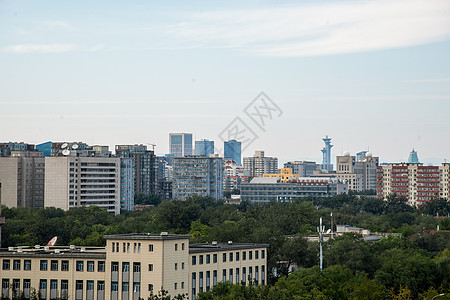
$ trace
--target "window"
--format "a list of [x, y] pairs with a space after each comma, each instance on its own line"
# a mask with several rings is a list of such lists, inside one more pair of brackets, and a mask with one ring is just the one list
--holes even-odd
[[206, 255], [206, 264], [210, 264], [210, 255], [208, 255], [210, 254]]
[[192, 265], [196, 265], [196, 256], [192, 256]]
[[148, 291], [152, 292], [153, 290], [153, 284], [148, 284]]
[[83, 281], [81, 280], [76, 280], [76, 290], [83, 290]]
[[184, 262], [183, 261], [181, 266], [183, 271], [184, 269]]
[[113, 242], [112, 245], [112, 252], [115, 252], [115, 242]]
[[130, 251], [130, 243], [127, 243], [127, 253], [131, 252]]
[[58, 271], [59, 267], [58, 264], [59, 266], [59, 264], [57, 260], [51, 260], [51, 271]]
[[178, 251], [178, 244], [176, 242], [175, 247], [175, 251]]
[[126, 243], [123, 243], [123, 251], [125, 254], [126, 250]]
[[9, 270], [10, 268], [10, 260], [8, 260], [4, 259], [3, 261], [3, 265], [2, 269], [5, 270]]
[[93, 291], [94, 289], [94, 281], [92, 280], [87, 280], [87, 285], [86, 283], [87, 289], [87, 291]]
[[229, 270], [229, 280], [232, 284], [233, 282], [233, 270], [231, 267]]
[[21, 261], [19, 260], [13, 260], [13, 270], [20, 270]]
[[5, 289], [9, 289], [9, 279], [2, 279], [2, 288]]
[[232, 262], [233, 260], [233, 253], [230, 252], [229, 255], [229, 261]]
[[223, 282], [227, 281], [226, 274], [226, 269], [223, 269], [223, 277], [222, 281], [225, 281]]
[[181, 289], [184, 289], [184, 282], [181, 282]]
[[119, 244], [117, 241], [116, 246], [116, 252], [119, 252]]
[[207, 271], [206, 274], [206, 291], [207, 293], [210, 289], [210, 271]]
[[128, 292], [129, 290], [129, 282], [122, 282], [122, 291], [124, 292]]
[[136, 253], [137, 251], [137, 243], [134, 243], [134, 248], [133, 252]]
[[240, 257], [239, 256], [239, 252], [236, 252], [235, 259], [236, 257], [236, 261], [239, 261]]
[[213, 254], [213, 263], [217, 263], [217, 254]]
[[45, 279], [40, 279], [40, 283], [39, 286], [40, 290], [44, 290], [47, 289], [47, 280]]
[[69, 271], [69, 261], [67, 260], [62, 260], [61, 265], [61, 271]]
[[[182, 243], [182, 250], [185, 250], [185, 243]], [[183, 283], [182, 282], [182, 284], [183, 284]]]
[[192, 289], [192, 295], [195, 296], [196, 294], [196, 274], [194, 271], [192, 274], [192, 285], [191, 283]]
[[76, 271], [83, 271], [84, 269], [84, 261], [77, 261], [76, 264]]
[[50, 281], [50, 289], [55, 290], [59, 289], [58, 288], [58, 281], [53, 279], [51, 280]]
[[245, 251], [243, 252], [242, 253], [242, 260], [244, 260], [245, 262], [246, 258], [246, 251]]
[[174, 269], [177, 270], [177, 263], [175, 263]]
[[252, 251], [249, 251], [249, 260], [252, 260]]
[[246, 279], [246, 269], [244, 266], [242, 269], [242, 280], [245, 286], [246, 281], [247, 277]]
[[149, 252], [153, 252], [153, 244], [150, 244], [149, 247]]
[[261, 250], [261, 258], [264, 259], [265, 257], [265, 250]]
[[217, 283], [217, 270], [214, 270], [213, 273], [213, 285], [214, 287]]
[[203, 263], [203, 255], [200, 255], [199, 258], [199, 264], [202, 265]]
[[122, 272], [129, 272], [130, 263], [128, 262], [123, 262], [122, 265]]
[[67, 290], [68, 288], [68, 280], [61, 280], [61, 289], [63, 290]]
[[23, 281], [23, 285], [24, 289], [30, 289], [31, 287], [31, 279], [24, 279]]
[[153, 271], [153, 264], [149, 264], [148, 267], [148, 271]]
[[105, 272], [105, 261], [98, 261], [98, 272]]
[[105, 282], [103, 281], [98, 281], [97, 284], [97, 290], [100, 291], [104, 291], [105, 289]]
[[235, 271], [236, 275], [235, 273], [236, 279], [236, 283], [240, 283], [239, 272], [239, 268], [236, 268]]
[[138, 253], [142, 252], [141, 251], [141, 243], [138, 243]]
[[111, 291], [113, 292], [117, 292], [118, 290], [118, 283], [117, 281], [113, 281], [112, 283], [111, 281]]
[[17, 292], [21, 291], [20, 290], [20, 279], [13, 279], [13, 289]]
[[133, 272], [137, 273], [141, 272], [141, 264], [139, 263], [133, 263]]
[[255, 252], [255, 259], [258, 259], [259, 257], [259, 252], [257, 249]]
[[223, 262], [226, 262], [226, 253], [223, 253]]
[[47, 260], [40, 260], [40, 270], [43, 271], [47, 271]]
[[24, 260], [24, 270], [31, 270], [31, 260]]
[[114, 272], [118, 272], [119, 268], [119, 263], [117, 262], [112, 262], [111, 265], [111, 271]]
[[95, 270], [95, 265], [94, 261], [87, 261], [87, 271], [90, 272], [94, 272]]
[[174, 290], [177, 290], [177, 283], [174, 283]]

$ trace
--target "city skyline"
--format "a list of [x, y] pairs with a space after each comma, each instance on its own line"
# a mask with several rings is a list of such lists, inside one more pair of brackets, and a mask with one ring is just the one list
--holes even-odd
[[[81, 141], [91, 144], [109, 145], [111, 150], [118, 144], [156, 144], [156, 154], [170, 153], [167, 136], [171, 132], [192, 132], [193, 140], [210, 139], [219, 148], [224, 147], [219, 135], [236, 117], [240, 117], [259, 137], [246, 148], [242, 147], [242, 157], [250, 157], [255, 150], [264, 150], [267, 155], [278, 157], [280, 163], [296, 160], [321, 161], [322, 138], [328, 135], [333, 142], [332, 159], [348, 150], [353, 155], [362, 150], [369, 150], [383, 162], [405, 162], [414, 147], [422, 163], [438, 165], [449, 158], [450, 140], [446, 138], [450, 124], [447, 114], [450, 109], [450, 3], [446, 1], [351, 1], [292, 2], [257, 1], [246, 3], [199, 2], [188, 5], [180, 1], [168, 4], [131, 1], [125, 3], [105, 1], [68, 3], [1, 1], [0, 6], [0, 64], [0, 117], [4, 122], [0, 140], [37, 144], [49, 141]], [[262, 90], [284, 111], [262, 130], [243, 112]]]

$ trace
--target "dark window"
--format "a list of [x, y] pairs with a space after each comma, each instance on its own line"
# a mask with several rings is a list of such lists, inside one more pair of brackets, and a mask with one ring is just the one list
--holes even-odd
[[249, 260], [252, 260], [252, 251], [249, 251]]
[[213, 263], [217, 263], [217, 254], [213, 254]]
[[43, 271], [47, 271], [48, 265], [48, 264], [47, 260], [40, 260], [40, 270]]
[[196, 256], [192, 256], [192, 265], [196, 265]]
[[84, 261], [77, 261], [76, 264], [76, 271], [83, 271], [84, 269]]
[[226, 253], [223, 253], [223, 262], [226, 262]]
[[95, 270], [95, 262], [93, 261], [88, 261], [87, 264], [87, 271], [90, 272], [94, 272]]
[[129, 290], [129, 282], [122, 282], [122, 291], [124, 292], [128, 292]]
[[133, 272], [141, 272], [141, 264], [139, 263], [133, 263]]
[[55, 290], [59, 289], [58, 288], [58, 281], [53, 279], [51, 280], [50, 281], [50, 289]]
[[199, 258], [199, 264], [202, 265], [203, 263], [203, 255], [200, 255]]
[[5, 289], [9, 289], [9, 279], [2, 279], [2, 288]]
[[122, 272], [129, 272], [130, 270], [129, 271], [130, 263], [128, 262], [123, 262], [122, 265]]
[[265, 250], [261, 250], [261, 258], [264, 259], [265, 257]]
[[257, 249], [255, 252], [255, 259], [258, 259], [259, 257], [259, 252]]
[[24, 270], [31, 270], [31, 260], [24, 260]]
[[83, 290], [83, 281], [81, 280], [76, 280], [76, 290]]
[[239, 256], [239, 252], [236, 252], [235, 259], [236, 257], [236, 261], [239, 261], [240, 257]]
[[44, 290], [47, 289], [47, 280], [45, 279], [40, 279], [40, 286], [39, 284], [40, 290]]
[[149, 247], [149, 252], [153, 252], [153, 244], [150, 244]]
[[100, 291], [104, 291], [105, 289], [105, 282], [103, 281], [98, 281], [97, 286], [97, 290]]
[[112, 282], [111, 283], [111, 291], [114, 292], [118, 291], [118, 282], [116, 281]]
[[69, 261], [67, 260], [62, 260], [61, 263], [61, 270], [64, 271], [69, 271]]
[[21, 261], [19, 260], [13, 260], [13, 270], [20, 270], [21, 268]]
[[148, 284], [148, 291], [153, 291], [153, 284]]
[[245, 262], [246, 258], [246, 251], [245, 251], [243, 252], [242, 253], [242, 260], [244, 260]]
[[208, 255], [210, 254], [206, 255], [206, 264], [210, 264], [210, 255]]
[[233, 253], [230, 252], [229, 255], [229, 261], [232, 262], [233, 260]]
[[92, 280], [88, 280], [87, 283], [87, 290], [89, 291], [93, 291], [94, 289], [94, 281]]
[[118, 272], [119, 268], [119, 263], [117, 262], [112, 262], [111, 265], [111, 271], [114, 272]]
[[51, 260], [51, 271], [58, 271], [59, 266], [58, 265], [58, 261], [56, 260]]
[[148, 271], [153, 271], [153, 264], [149, 264], [148, 267]]
[[98, 261], [98, 272], [105, 272], [105, 261]]

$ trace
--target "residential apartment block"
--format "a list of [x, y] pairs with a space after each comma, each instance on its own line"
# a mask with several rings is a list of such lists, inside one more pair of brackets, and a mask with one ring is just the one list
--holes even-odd
[[336, 177], [347, 182], [348, 184], [349, 190], [359, 191], [368, 190], [376, 190], [376, 183], [377, 169], [379, 162], [379, 158], [372, 155], [371, 153], [367, 152], [362, 155], [361, 152], [356, 156], [350, 156], [350, 152], [346, 152], [341, 156], [336, 156]]
[[120, 158], [108, 157], [91, 157], [77, 156], [77, 151], [73, 151], [65, 156], [57, 156], [45, 157], [45, 207], [54, 207], [66, 210], [70, 208], [75, 207], [95, 205], [107, 209], [110, 213], [120, 214]]
[[223, 199], [223, 177], [224, 171], [223, 158], [215, 157], [192, 156], [180, 157], [175, 157], [173, 167], [172, 197], [175, 199], [184, 200], [191, 196], [196, 195], [211, 197], [215, 199]]
[[263, 284], [267, 283], [267, 244], [236, 244], [231, 241], [225, 244], [213, 242], [205, 244], [189, 245], [189, 235], [162, 234], [129, 234], [105, 236], [107, 242], [105, 248], [74, 247], [12, 247], [6, 251], [0, 251], [1, 266], [2, 298], [11, 298], [15, 295], [22, 295], [28, 299], [35, 291], [40, 299], [113, 300], [136, 300], [148, 297], [151, 292], [157, 293], [161, 289], [167, 290], [170, 295], [187, 294], [190, 299], [195, 299], [198, 294], [212, 288], [219, 282], [224, 281]]
[[379, 166], [377, 170], [377, 196], [385, 199], [391, 194], [395, 194], [407, 198], [410, 205], [416, 206], [436, 198], [444, 198], [450, 200], [450, 195], [449, 191], [450, 183], [450, 163], [444, 163], [440, 166], [425, 166], [421, 163], [394, 163], [384, 166]]
[[44, 181], [45, 171], [44, 158], [42, 152], [30, 150], [24, 151], [11, 151], [7, 150], [8, 156], [0, 156], [0, 183], [2, 184], [1, 195], [3, 200], [3, 204], [9, 207], [25, 207], [38, 208], [44, 206]]
[[255, 151], [254, 157], [243, 157], [243, 163], [244, 169], [248, 171], [250, 177], [261, 177], [265, 174], [273, 174], [278, 172], [278, 159], [275, 157], [266, 157], [263, 151]]
[[297, 174], [301, 177], [309, 177], [313, 176], [313, 171], [318, 170], [319, 166], [316, 162], [308, 161], [295, 161], [293, 162], [288, 162], [284, 164], [284, 168], [291, 168], [293, 173], [293, 174]]
[[249, 171], [244, 169], [242, 165], [237, 164], [237, 162], [233, 160], [225, 158], [224, 161], [224, 190], [230, 191], [236, 189], [240, 189], [241, 183], [248, 183], [250, 178], [249, 175]]

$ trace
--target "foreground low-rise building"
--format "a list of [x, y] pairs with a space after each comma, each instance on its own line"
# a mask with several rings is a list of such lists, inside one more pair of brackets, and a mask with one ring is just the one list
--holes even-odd
[[164, 233], [158, 234], [123, 234], [106, 236], [106, 247], [14, 247], [0, 250], [1, 267], [0, 278], [2, 283], [1, 298], [12, 298], [19, 295], [29, 299], [34, 294], [41, 299], [74, 299], [101, 300], [105, 299], [118, 300], [136, 300], [147, 297], [151, 293], [163, 289], [168, 291], [170, 295], [187, 294], [193, 300], [199, 293], [208, 291], [221, 281], [263, 284], [267, 283], [267, 244], [215, 243], [189, 245], [189, 235], [177, 235]]

